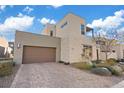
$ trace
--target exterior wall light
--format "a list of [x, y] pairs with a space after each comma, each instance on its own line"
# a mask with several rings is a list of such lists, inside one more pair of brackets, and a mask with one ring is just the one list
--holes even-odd
[[21, 44], [19, 42], [17, 45], [18, 50], [20, 47], [21, 49]]

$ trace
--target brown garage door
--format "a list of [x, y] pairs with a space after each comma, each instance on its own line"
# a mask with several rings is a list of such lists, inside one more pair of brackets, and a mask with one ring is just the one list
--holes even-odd
[[34, 63], [49, 62], [55, 62], [56, 60], [56, 48], [41, 47], [36, 47], [28, 46], [24, 46], [23, 53], [23, 64]]

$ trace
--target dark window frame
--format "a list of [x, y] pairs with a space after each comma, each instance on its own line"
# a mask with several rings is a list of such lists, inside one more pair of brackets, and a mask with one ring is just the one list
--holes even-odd
[[61, 28], [63, 28], [68, 24], [67, 20], [62, 26], [61, 24]]
[[53, 36], [53, 31], [51, 30], [50, 32], [50, 36]]
[[83, 24], [80, 25], [81, 33], [82, 34], [84, 35], [85, 34], [84, 30], [85, 32], [85, 25]]

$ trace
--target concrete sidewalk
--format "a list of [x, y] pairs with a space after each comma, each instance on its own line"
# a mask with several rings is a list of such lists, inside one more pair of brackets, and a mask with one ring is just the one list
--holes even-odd
[[112, 88], [124, 88], [124, 81], [121, 82], [113, 86]]

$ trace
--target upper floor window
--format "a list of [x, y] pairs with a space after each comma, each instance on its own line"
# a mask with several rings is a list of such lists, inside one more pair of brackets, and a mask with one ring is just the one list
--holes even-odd
[[98, 40], [97, 39], [96, 44], [105, 45], [105, 42], [100, 40]]
[[50, 36], [53, 36], [53, 31], [51, 30], [50, 32]]
[[63, 28], [69, 23], [66, 22], [60, 27]]
[[85, 27], [82, 23], [81, 25], [81, 34], [85, 34], [84, 30], [85, 32], [85, 30], [84, 26]]

